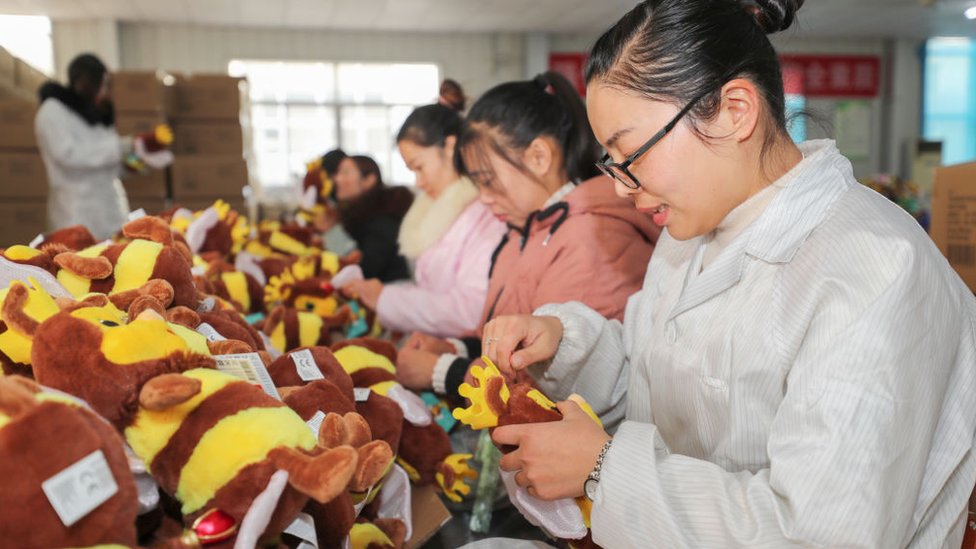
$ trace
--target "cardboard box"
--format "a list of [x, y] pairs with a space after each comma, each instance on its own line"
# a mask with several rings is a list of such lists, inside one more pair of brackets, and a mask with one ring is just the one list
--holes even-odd
[[167, 199], [163, 198], [151, 198], [135, 197], [129, 196], [129, 203], [130, 211], [134, 211], [142, 208], [148, 215], [157, 215], [166, 210], [170, 207]]
[[27, 152], [0, 152], [0, 198], [43, 198], [47, 196], [47, 177], [43, 162], [39, 154]]
[[241, 196], [242, 188], [248, 184], [248, 173], [245, 161], [239, 156], [230, 155], [226, 156], [199, 155], [195, 156], [177, 156], [170, 167], [173, 197], [179, 199], [202, 197], [217, 197], [236, 198]]
[[444, 505], [439, 496], [430, 485], [426, 486], [411, 486], [412, 537], [405, 541], [405, 549], [416, 549], [425, 543], [451, 518], [451, 514]]
[[243, 136], [241, 124], [236, 121], [217, 121], [211, 122], [189, 121], [176, 121], [173, 125], [174, 138], [173, 151], [177, 154], [203, 154], [242, 155], [243, 149]]
[[17, 244], [27, 244], [40, 233], [46, 232], [47, 200], [35, 199], [33, 200], [6, 200], [0, 201], [0, 247], [6, 247]]
[[37, 146], [35, 137], [34, 122], [37, 109], [36, 103], [15, 99], [0, 99], [0, 149], [23, 149], [36, 151]]
[[0, 82], [11, 84], [11, 85], [15, 83], [15, 57], [6, 50], [0, 47]]
[[160, 112], [164, 109], [166, 94], [162, 74], [151, 71], [119, 71], [111, 74], [111, 93], [116, 111]]
[[167, 114], [176, 119], [239, 121], [242, 108], [246, 101], [246, 81], [240, 78], [214, 74], [198, 74], [191, 76], [177, 76], [173, 85], [168, 87]]
[[976, 162], [936, 169], [932, 203], [930, 234], [937, 246], [971, 290], [976, 291]]
[[147, 198], [164, 199], [168, 196], [166, 170], [153, 170], [146, 174], [130, 175], [122, 179], [123, 186], [129, 198]]
[[248, 215], [248, 211], [243, 197], [238, 195], [232, 196], [212, 196], [208, 197], [176, 198], [172, 199], [172, 205], [185, 208], [194, 211], [202, 210], [211, 206], [219, 199], [229, 204], [231, 208], [243, 215]]
[[115, 117], [115, 123], [116, 131], [121, 135], [132, 135], [152, 132], [157, 125], [166, 122], [161, 112], [153, 112], [116, 112]]
[[36, 95], [39, 89], [48, 79], [47, 75], [20, 59], [15, 59], [15, 81], [17, 86], [21, 89]]
[[36, 102], [38, 97], [38, 93], [32, 93], [15, 86], [14, 81], [7, 82], [0, 80], [0, 98], [5, 99], [16, 99], [25, 102]]

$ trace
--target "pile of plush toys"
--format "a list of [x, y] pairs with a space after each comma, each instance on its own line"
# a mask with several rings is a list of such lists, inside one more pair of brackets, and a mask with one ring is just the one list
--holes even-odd
[[112, 241], [96, 242], [83, 226], [64, 229], [0, 251], [0, 467], [6, 480], [0, 494], [0, 532], [19, 547], [305, 547], [400, 548], [410, 536], [410, 485], [431, 485], [456, 502], [468, 494], [473, 472], [465, 455], [453, 454], [447, 433], [433, 418], [426, 403], [395, 381], [396, 348], [383, 338], [373, 315], [340, 290], [345, 281], [359, 276], [356, 255], [340, 257], [323, 249], [315, 230], [306, 223], [264, 222], [252, 227], [246, 218], [220, 201], [203, 211], [174, 210], [132, 220]]

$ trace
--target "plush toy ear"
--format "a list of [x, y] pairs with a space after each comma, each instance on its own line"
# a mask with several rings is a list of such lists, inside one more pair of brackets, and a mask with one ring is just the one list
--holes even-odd
[[349, 436], [344, 418], [338, 414], [330, 412], [321, 423], [318, 435], [318, 444], [321, 448], [328, 449], [334, 448], [348, 444]]
[[110, 303], [108, 296], [101, 294], [94, 294], [86, 297], [80, 301], [75, 301], [68, 298], [60, 298], [56, 299], [56, 303], [61, 310], [67, 312], [71, 312], [81, 308], [92, 307], [104, 307]]
[[375, 440], [358, 447], [358, 463], [356, 471], [350, 483], [349, 490], [356, 492], [364, 492], [381, 480], [385, 474], [390, 464], [393, 460], [393, 453], [388, 443], [382, 440]]
[[358, 452], [350, 446], [340, 446], [313, 457], [289, 447], [280, 447], [273, 450], [269, 455], [276, 467], [289, 472], [289, 483], [299, 491], [309, 496], [320, 503], [326, 503], [345, 491], [355, 471], [358, 459]]
[[194, 330], [201, 322], [199, 314], [185, 306], [177, 306], [167, 311], [167, 318], [169, 322], [183, 326]]
[[163, 279], [151, 279], [138, 288], [114, 294], [108, 297], [119, 309], [127, 311], [135, 300], [141, 296], [150, 296], [165, 308], [171, 304], [174, 298], [175, 294], [173, 287], [169, 282]]
[[215, 341], [208, 341], [208, 347], [212, 355], [244, 354], [253, 352], [252, 347], [243, 341], [230, 339]]
[[130, 305], [128, 311], [129, 317], [132, 318], [138, 317], [142, 313], [147, 310], [153, 310], [161, 318], [166, 318], [166, 311], [160, 303], [153, 297], [149, 295], [141, 295], [134, 300]]
[[28, 288], [21, 283], [14, 283], [10, 288], [0, 310], [0, 318], [10, 327], [23, 334], [32, 336], [40, 324], [24, 312], [24, 308], [29, 297]]
[[163, 219], [153, 216], [146, 216], [130, 222], [124, 225], [122, 230], [124, 235], [129, 238], [139, 238], [149, 240], [169, 246], [173, 244], [173, 239], [172, 232], [169, 226]]
[[83, 257], [73, 252], [66, 252], [58, 254], [54, 257], [54, 261], [59, 267], [72, 273], [80, 277], [92, 280], [99, 280], [107, 278], [113, 273], [113, 265], [107, 258], [100, 256], [89, 258]]
[[347, 444], [357, 448], [369, 443], [372, 439], [372, 434], [368, 422], [359, 414], [354, 412], [350, 412], [345, 414], [342, 418], [345, 424], [348, 435], [348, 440]]
[[151, 411], [162, 411], [187, 401], [199, 393], [201, 389], [201, 381], [178, 374], [164, 374], [151, 379], [140, 389], [139, 402], [142, 407]]
[[263, 326], [263, 330], [265, 334], [270, 336], [272, 331], [283, 319], [286, 310], [284, 306], [279, 305], [272, 310], [265, 321]]
[[11, 417], [19, 415], [25, 412], [38, 404], [33, 395], [41, 391], [38, 385], [30, 380], [21, 376], [5, 376], [0, 378], [0, 410], [3, 414]]

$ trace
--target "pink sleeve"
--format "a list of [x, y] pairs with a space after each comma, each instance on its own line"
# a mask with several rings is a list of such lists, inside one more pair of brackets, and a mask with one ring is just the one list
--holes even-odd
[[418, 331], [442, 337], [459, 337], [467, 334], [477, 327], [483, 310], [488, 284], [488, 274], [491, 257], [505, 230], [504, 226], [490, 217], [479, 215], [472, 223], [462, 227], [452, 227], [452, 230], [467, 230], [467, 237], [455, 239], [450, 261], [432, 268], [452, 270], [453, 283], [446, 288], [423, 287], [416, 284], [398, 284], [386, 286], [380, 296], [377, 307], [380, 322], [389, 329], [405, 333]]

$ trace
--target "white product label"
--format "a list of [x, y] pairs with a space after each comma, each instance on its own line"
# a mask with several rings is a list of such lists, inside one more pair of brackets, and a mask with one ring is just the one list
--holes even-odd
[[296, 367], [296, 370], [301, 379], [306, 382], [324, 379], [324, 377], [317, 365], [310, 350], [306, 349], [301, 351], [293, 353], [290, 356]]
[[226, 340], [227, 339], [218, 332], [212, 326], [207, 323], [201, 323], [196, 329], [197, 332], [205, 336], [207, 340], [213, 342]]
[[44, 241], [44, 234], [40, 233], [29, 243], [29, 247], [31, 248], [35, 248], [39, 245]]
[[354, 388], [354, 397], [356, 402], [363, 402], [367, 401], [371, 393], [371, 389], [367, 388]]
[[320, 410], [315, 413], [315, 415], [306, 422], [309, 427], [317, 438], [322, 423], [327, 416]]
[[214, 311], [213, 310], [216, 305], [216, 301], [215, 298], [211, 296], [206, 298], [198, 304], [197, 313], [202, 313]]
[[284, 531], [284, 533], [290, 534], [302, 540], [302, 542], [297, 549], [318, 549], [317, 537], [313, 518], [309, 515], [305, 513], [300, 513], [296, 518]]
[[65, 526], [68, 528], [110, 498], [119, 490], [102, 451], [97, 450], [42, 483], [42, 488], [52, 506]]
[[244, 353], [240, 354], [219, 355], [215, 357], [218, 370], [240, 378], [260, 387], [269, 395], [280, 401], [280, 396], [258, 353]]
[[142, 208], [131, 211], [128, 215], [128, 219], [130, 222], [147, 216], [146, 211]]

